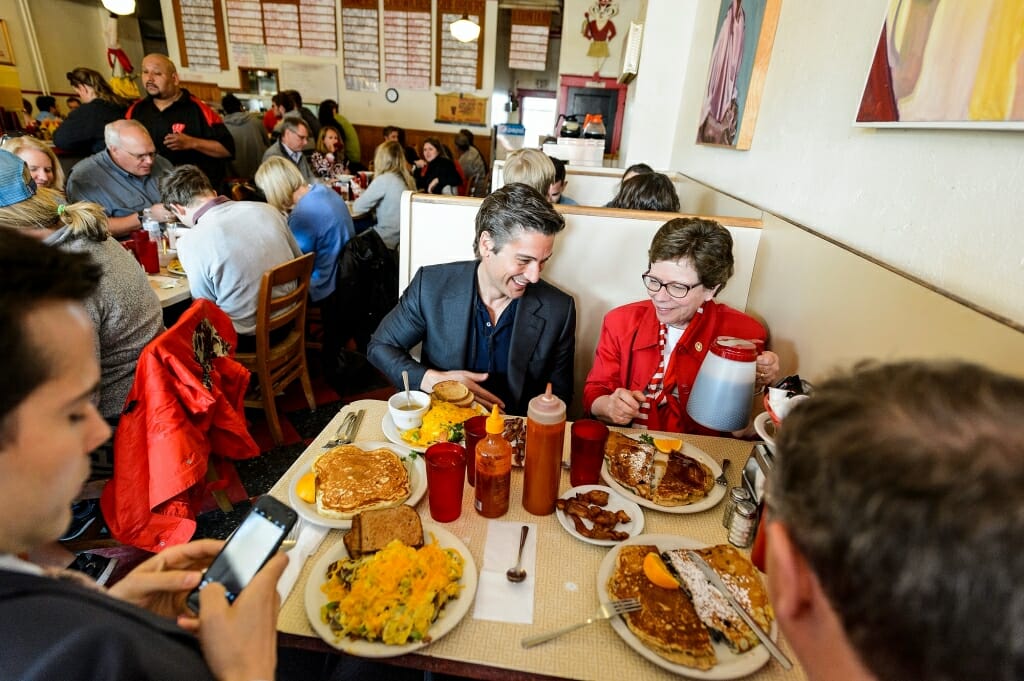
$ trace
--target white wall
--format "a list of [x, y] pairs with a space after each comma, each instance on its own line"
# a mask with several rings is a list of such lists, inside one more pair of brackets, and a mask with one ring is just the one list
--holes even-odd
[[[694, 144], [720, 0], [697, 0], [696, 30], [681, 86], [682, 100], [669, 167], [820, 232], [910, 274], [1020, 324], [1024, 324], [1024, 190], [1024, 134], [1011, 132], [862, 129], [852, 125], [888, 1], [824, 2], [813, 0], [784, 1], [751, 150], [742, 152]], [[686, 26], [690, 8], [677, 0], [649, 0], [649, 13], [658, 13], [659, 23], [645, 34], [644, 50], [670, 53], [676, 41], [689, 39], [671, 27]], [[667, 92], [634, 105], [655, 107], [674, 96]], [[642, 70], [636, 79], [662, 78]]]

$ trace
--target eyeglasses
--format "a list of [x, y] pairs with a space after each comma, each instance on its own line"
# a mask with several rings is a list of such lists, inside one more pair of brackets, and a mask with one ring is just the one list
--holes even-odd
[[692, 289], [702, 285], [700, 282], [690, 285], [674, 282], [665, 283], [646, 273], [642, 275], [643, 282], [648, 291], [653, 294], [665, 288], [670, 296], [677, 299], [684, 299]]
[[157, 153], [156, 151], [137, 154], [129, 151], [123, 148], [119, 149], [137, 161], [150, 160], [154, 160]]

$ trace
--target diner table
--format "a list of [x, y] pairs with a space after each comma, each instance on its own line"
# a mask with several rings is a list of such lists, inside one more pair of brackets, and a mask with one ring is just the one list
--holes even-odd
[[158, 296], [162, 308], [166, 308], [175, 304], [188, 300], [191, 296], [189, 284], [187, 277], [171, 274], [166, 267], [161, 267], [159, 273], [147, 275], [151, 286]]
[[[520, 639], [578, 622], [592, 615], [599, 603], [596, 580], [599, 567], [609, 548], [581, 542], [562, 528], [554, 513], [542, 517], [529, 514], [522, 506], [523, 468], [512, 468], [510, 511], [497, 520], [534, 523], [537, 533], [533, 624], [516, 624], [474, 619], [472, 608], [451, 632], [416, 652], [385, 660], [391, 664], [480, 679], [677, 679], [682, 678], [642, 658], [615, 633], [608, 622], [598, 622], [534, 648], [522, 649]], [[341, 653], [324, 643], [309, 625], [303, 601], [307, 580], [324, 578], [309, 574], [317, 559], [343, 538], [344, 531], [332, 529], [308, 558], [293, 589], [282, 605], [278, 619], [279, 641], [285, 646]], [[381, 425], [388, 403], [378, 400], [361, 400], [345, 406], [304, 451], [268, 493], [288, 504], [289, 488], [295, 476], [306, 473], [347, 413], [363, 408], [366, 412], [354, 442], [387, 441]], [[727, 542], [721, 503], [710, 509], [696, 514], [672, 514], [644, 508], [645, 525], [642, 534], [673, 534], [712, 544]], [[441, 525], [467, 545], [478, 570], [482, 569], [489, 521], [473, 509], [473, 487], [465, 486], [461, 516], [453, 522]], [[733, 463], [726, 473], [731, 487], [740, 484], [742, 467], [752, 449], [753, 442], [724, 438], [685, 435], [681, 438], [712, 456], [720, 464], [725, 457]], [[757, 681], [783, 681], [807, 679], [789, 645], [779, 633], [778, 643], [795, 665], [787, 672], [773, 659], [745, 678]], [[415, 507], [424, 521], [431, 522], [426, 494]], [[568, 471], [563, 470], [559, 490], [560, 497], [570, 488]], [[567, 423], [563, 459], [569, 459], [569, 427]], [[617, 429], [632, 435], [643, 431]]]

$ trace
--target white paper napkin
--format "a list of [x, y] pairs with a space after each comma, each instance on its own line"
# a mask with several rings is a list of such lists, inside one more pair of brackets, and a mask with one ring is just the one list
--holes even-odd
[[[487, 538], [485, 543], [483, 567], [480, 573], [473, 617], [478, 619], [512, 623], [533, 624], [536, 547], [537, 528], [535, 524], [492, 520], [488, 524]], [[512, 583], [506, 577], [506, 570], [515, 565], [523, 524], [530, 527], [523, 553], [522, 567], [527, 571], [527, 579], [520, 583]]]
[[315, 552], [329, 531], [329, 528], [316, 525], [308, 522], [300, 521], [304, 524], [300, 530], [295, 546], [288, 552], [289, 562], [277, 585], [277, 590], [280, 597], [282, 608], [299, 577], [303, 567], [310, 555]]

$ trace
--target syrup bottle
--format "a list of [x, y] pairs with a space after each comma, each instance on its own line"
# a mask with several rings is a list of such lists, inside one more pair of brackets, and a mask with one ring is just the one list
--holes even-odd
[[486, 422], [487, 436], [477, 443], [475, 457], [476, 474], [475, 487], [475, 509], [481, 515], [488, 518], [495, 518], [504, 515], [509, 510], [511, 475], [511, 445], [503, 438], [504, 421], [495, 404]]
[[547, 515], [554, 512], [560, 479], [566, 419], [566, 404], [553, 393], [549, 382], [545, 393], [532, 399], [528, 406], [527, 430], [526, 434], [523, 506], [530, 513], [536, 515]]

